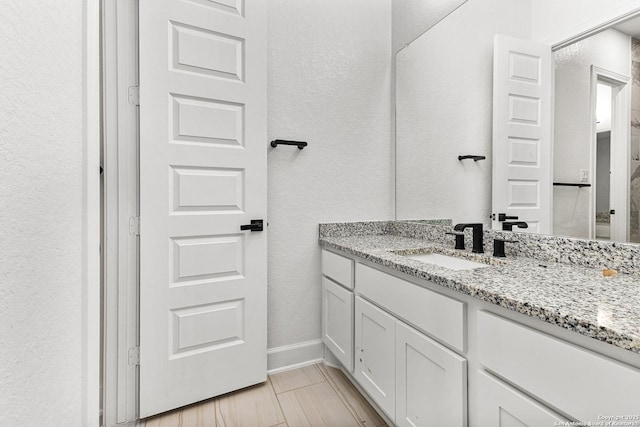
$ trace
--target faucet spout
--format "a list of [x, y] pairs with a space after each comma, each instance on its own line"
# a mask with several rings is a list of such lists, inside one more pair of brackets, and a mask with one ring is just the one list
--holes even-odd
[[473, 247], [472, 252], [477, 253], [484, 253], [483, 244], [483, 223], [461, 223], [454, 226], [454, 231], [463, 231], [467, 228], [472, 228], [473, 232]]

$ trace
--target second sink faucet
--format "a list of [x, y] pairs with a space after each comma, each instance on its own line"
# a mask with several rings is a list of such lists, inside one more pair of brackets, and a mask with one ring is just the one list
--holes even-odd
[[473, 246], [472, 253], [484, 253], [483, 244], [483, 223], [461, 223], [454, 226], [454, 231], [463, 231], [467, 228], [472, 228], [473, 232]]

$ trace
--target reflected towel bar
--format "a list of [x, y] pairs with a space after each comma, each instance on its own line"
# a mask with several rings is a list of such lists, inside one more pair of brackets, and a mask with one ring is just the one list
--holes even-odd
[[553, 185], [556, 186], [566, 186], [582, 188], [583, 187], [591, 187], [591, 184], [587, 183], [569, 183], [553, 182]]
[[473, 159], [474, 161], [475, 162], [486, 159], [486, 156], [474, 155], [459, 155], [458, 158], [459, 161], [466, 159]]
[[276, 147], [279, 145], [289, 145], [296, 146], [301, 150], [308, 145], [308, 143], [303, 141], [297, 141], [281, 140], [277, 139], [270, 142], [271, 147]]

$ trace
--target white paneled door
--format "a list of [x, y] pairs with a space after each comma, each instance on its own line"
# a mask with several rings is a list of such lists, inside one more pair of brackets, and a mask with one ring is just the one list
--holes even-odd
[[[266, 380], [266, 2], [261, 0], [140, 0], [140, 403], [141, 418], [189, 404]], [[241, 226], [264, 219], [265, 231], [241, 230]]]
[[528, 223], [529, 228], [525, 230], [518, 228], [517, 231], [526, 231], [549, 234], [552, 230], [552, 87], [552, 54], [550, 46], [496, 34], [494, 44], [493, 132], [492, 198], [493, 228], [498, 230], [502, 224], [498, 221], [500, 213]]

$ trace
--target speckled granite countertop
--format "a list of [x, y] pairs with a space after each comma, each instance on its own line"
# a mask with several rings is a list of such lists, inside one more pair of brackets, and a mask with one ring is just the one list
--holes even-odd
[[456, 271], [412, 260], [392, 252], [425, 248], [445, 254], [453, 250], [451, 244], [445, 245], [424, 240], [388, 234], [377, 235], [327, 236], [321, 234], [320, 243], [325, 247], [337, 249], [364, 259], [465, 294], [541, 320], [636, 353], [640, 354], [640, 275], [619, 274], [611, 277], [603, 277], [601, 269], [536, 260], [522, 257], [510, 257], [503, 263], [473, 270]]

